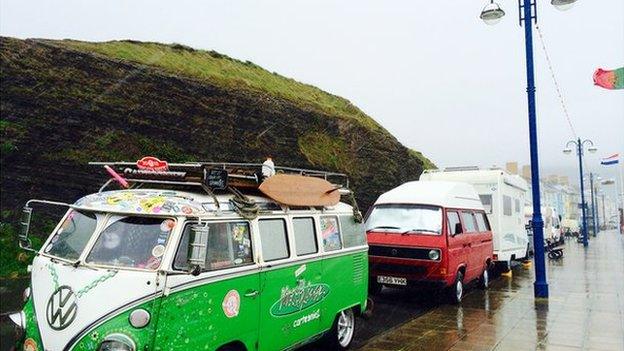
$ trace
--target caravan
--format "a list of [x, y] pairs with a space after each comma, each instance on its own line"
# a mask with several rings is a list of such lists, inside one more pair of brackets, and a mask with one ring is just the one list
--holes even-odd
[[427, 170], [421, 175], [420, 180], [440, 180], [465, 182], [473, 185], [481, 200], [491, 223], [494, 237], [494, 258], [505, 271], [511, 268], [511, 261], [528, 257], [530, 247], [524, 221], [524, 208], [525, 198], [528, 187], [526, 181], [519, 176], [510, 174], [500, 169], [481, 170], [476, 167], [449, 168], [443, 171], [433, 170]]

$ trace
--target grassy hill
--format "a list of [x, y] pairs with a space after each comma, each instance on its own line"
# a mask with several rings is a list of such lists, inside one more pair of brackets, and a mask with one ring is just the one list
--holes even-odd
[[[23, 203], [30, 198], [45, 198], [71, 202], [88, 193], [95, 192], [106, 178], [102, 170], [87, 166], [88, 160], [135, 160], [144, 155], [153, 155], [171, 161], [198, 161], [261, 162], [267, 154], [272, 154], [277, 165], [320, 168], [349, 174], [360, 206], [365, 210], [380, 193], [405, 181], [417, 179], [423, 168], [432, 166], [422, 154], [406, 148], [382, 127], [347, 100], [264, 69], [250, 62], [242, 62], [212, 51], [202, 51], [178, 45], [121, 41], [94, 43], [72, 41], [24, 40], [2, 37], [0, 41], [0, 86], [2, 93], [0, 104], [0, 157], [1, 201], [0, 246], [13, 244], [11, 224]], [[2, 262], [15, 255], [4, 250]]]

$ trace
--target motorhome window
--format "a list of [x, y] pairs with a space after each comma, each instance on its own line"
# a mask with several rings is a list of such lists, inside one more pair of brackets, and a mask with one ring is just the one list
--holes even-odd
[[259, 220], [259, 231], [261, 239], [261, 248], [264, 261], [270, 261], [287, 258], [290, 256], [288, 245], [288, 243], [285, 220], [281, 219], [265, 219], [263, 220]]
[[503, 214], [507, 216], [511, 216], [512, 214], [512, 200], [510, 196], [504, 195], [503, 198]]
[[298, 256], [306, 255], [318, 252], [318, 250], [314, 220], [312, 217], [307, 217], [303, 218], [293, 218], [293, 227], [295, 240], [296, 252]]
[[483, 205], [486, 212], [487, 213], [492, 213], [492, 195], [490, 194], [486, 194], [484, 195], [479, 195], [479, 197]]
[[463, 231], [459, 217], [459, 213], [452, 211], [448, 211], [447, 214], [448, 232], [452, 235], [456, 235], [462, 233]]
[[84, 211], [70, 210], [68, 214], [44, 250], [44, 253], [68, 260], [77, 260], [81, 254], [96, 228], [97, 220], [95, 213]]
[[474, 218], [472, 212], [468, 212], [462, 211], [462, 219], [466, 232], [470, 233], [472, 232], [476, 232], [477, 230]]
[[159, 268], [170, 233], [175, 226], [175, 220], [167, 218], [141, 217], [130, 216], [126, 217], [120, 216], [112, 216], [108, 221], [107, 226], [100, 234], [91, 251], [87, 257], [86, 262], [96, 264], [119, 267], [128, 267], [154, 270]]
[[342, 236], [344, 245], [346, 248], [359, 246], [366, 245], [366, 236], [363, 224], [356, 222], [354, 217], [351, 213], [350, 215], [345, 215], [339, 216], [340, 224], [342, 231]]
[[320, 225], [321, 233], [323, 240], [324, 250], [325, 252], [338, 250], [342, 248], [342, 245], [340, 235], [340, 228], [338, 222], [337, 216], [320, 216]]
[[488, 231], [490, 230], [485, 213], [479, 212], [474, 214], [477, 222], [478, 230], [481, 232]]
[[515, 207], [515, 213], [520, 213], [520, 200], [518, 199], [514, 199]]
[[403, 233], [432, 235], [441, 234], [442, 224], [442, 211], [440, 207], [420, 205], [402, 204], [382, 204], [374, 207], [371, 212], [366, 222], [366, 231], [381, 231]]
[[[231, 222], [207, 222], [208, 234], [206, 249], [206, 258], [204, 270], [209, 271], [222, 269], [245, 265], [253, 263], [253, 257], [251, 243], [249, 224], [244, 221], [235, 221]], [[188, 259], [190, 250], [189, 243], [193, 234], [191, 227], [198, 223], [188, 223], [185, 227], [176, 255], [173, 267], [180, 270], [189, 270]]]

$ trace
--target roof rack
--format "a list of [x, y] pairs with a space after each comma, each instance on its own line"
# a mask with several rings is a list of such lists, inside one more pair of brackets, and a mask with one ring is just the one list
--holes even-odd
[[[168, 163], [156, 159], [162, 165], [148, 169], [140, 166], [141, 160], [134, 162], [89, 162], [89, 165], [102, 166], [108, 166], [123, 177], [130, 183], [139, 184], [153, 184], [187, 186], [200, 186], [209, 193], [216, 190], [224, 190], [228, 187], [247, 189], [255, 189], [263, 182], [262, 171], [263, 164], [257, 163], [188, 162], [184, 163]], [[345, 190], [349, 189], [349, 180], [347, 174], [300, 168], [274, 166], [276, 173], [291, 174], [321, 178], [330, 182], [338, 188]], [[100, 193], [115, 180], [111, 177], [100, 189]]]
[[[262, 170], [266, 165], [258, 163], [190, 162], [184, 163], [170, 163], [148, 156], [134, 162], [89, 162], [90, 165], [103, 166], [112, 177], [100, 187], [99, 192], [104, 191], [114, 180], [126, 187], [139, 187], [144, 184], [156, 184], [168, 186], [194, 186], [201, 187], [208, 195], [212, 196], [219, 212], [221, 207], [214, 191], [224, 190], [233, 194], [234, 198], [229, 201], [235, 206], [236, 211], [246, 218], [252, 219], [256, 217], [260, 209], [256, 203], [244, 195], [241, 190], [245, 189], [256, 190], [264, 180]], [[354, 218], [358, 222], [362, 222], [363, 218], [355, 200], [354, 194], [349, 188], [349, 180], [346, 174], [301, 168], [273, 166], [276, 174], [286, 174], [320, 178], [330, 183], [336, 188], [330, 191], [338, 191], [341, 196], [347, 196], [352, 205]]]

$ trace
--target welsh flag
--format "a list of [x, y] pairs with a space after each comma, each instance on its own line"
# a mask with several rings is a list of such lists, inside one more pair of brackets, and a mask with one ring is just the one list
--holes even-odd
[[604, 70], [599, 68], [594, 72], [593, 76], [594, 84], [607, 89], [624, 89], [624, 67], [613, 70]]

